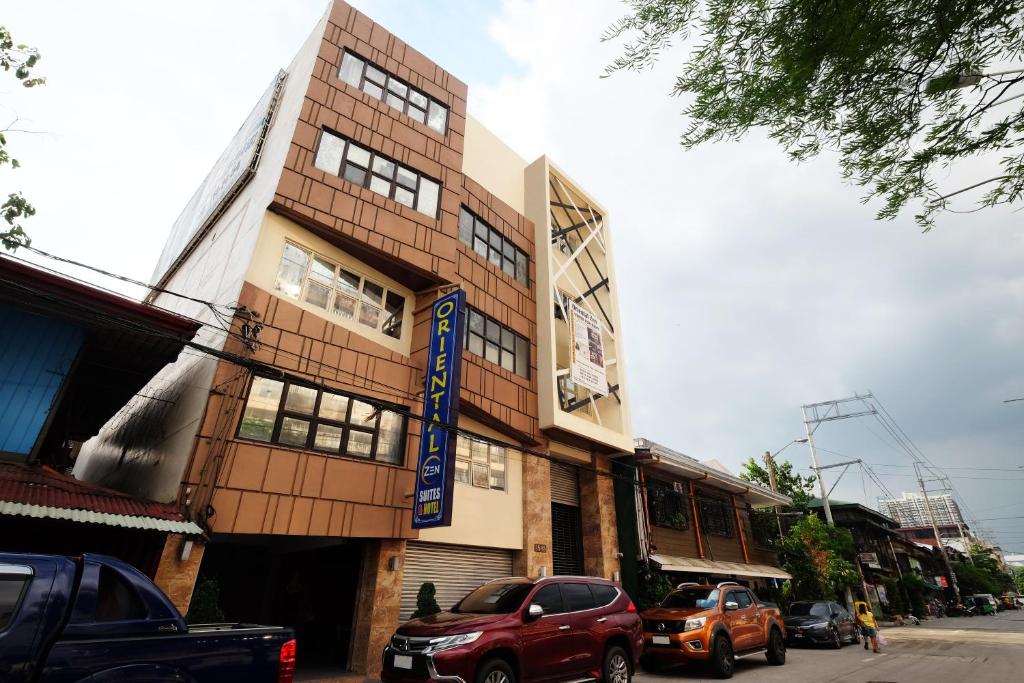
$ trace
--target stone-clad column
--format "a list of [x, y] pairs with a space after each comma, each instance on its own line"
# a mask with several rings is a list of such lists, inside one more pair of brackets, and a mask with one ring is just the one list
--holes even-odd
[[515, 572], [520, 575], [532, 577], [539, 576], [543, 566], [549, 575], [553, 574], [552, 561], [552, 546], [551, 497], [550, 462], [543, 458], [523, 453], [523, 527], [524, 543], [523, 550], [516, 555]]
[[204, 553], [205, 545], [195, 542], [187, 560], [180, 560], [183, 546], [186, 541], [185, 536], [168, 533], [153, 582], [160, 588], [183, 615], [187, 614]]
[[[352, 656], [349, 668], [370, 678], [379, 678], [382, 666], [381, 657], [383, 650], [399, 623], [401, 592], [405, 557], [405, 540], [382, 539], [378, 541], [370, 541], [364, 556], [353, 635]], [[399, 566], [397, 570], [388, 569], [391, 557], [399, 557]]]
[[580, 493], [580, 503], [584, 556], [584, 567], [586, 574], [610, 579], [620, 568], [613, 481], [611, 477], [611, 463], [606, 456], [595, 456], [593, 462], [598, 472], [583, 470], [579, 471]]

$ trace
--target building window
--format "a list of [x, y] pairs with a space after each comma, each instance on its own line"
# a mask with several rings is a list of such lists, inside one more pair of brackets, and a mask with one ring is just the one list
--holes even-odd
[[461, 241], [469, 246], [478, 254], [525, 286], [529, 287], [529, 260], [527, 254], [512, 243], [491, 226], [463, 206], [461, 209], [459, 225], [459, 236]]
[[435, 99], [394, 76], [375, 64], [346, 51], [343, 56], [339, 78], [350, 85], [378, 99], [382, 100], [420, 123], [424, 123], [442, 135], [446, 133], [448, 117], [448, 108]]
[[758, 510], [752, 509], [748, 504], [748, 511], [750, 522], [751, 534], [757, 546], [768, 549], [775, 549], [777, 544], [779, 533], [779, 524], [773, 511], [769, 510]]
[[649, 514], [654, 525], [680, 530], [688, 529], [687, 498], [682, 489], [683, 484], [676, 482], [669, 482], [657, 479], [648, 479], [647, 484], [647, 497]]
[[730, 502], [725, 498], [702, 493], [697, 496], [696, 501], [698, 506], [702, 529], [705, 534], [732, 537], [732, 512]]
[[464, 348], [477, 355], [525, 378], [529, 378], [530, 344], [527, 339], [493, 319], [469, 307]]
[[457, 440], [456, 453], [456, 481], [481, 488], [506, 491], [506, 449], [502, 447], [460, 436]]
[[406, 417], [400, 413], [370, 404], [351, 394], [320, 389], [291, 382], [256, 376], [253, 380], [238, 431], [239, 438], [302, 448], [329, 454], [368, 459], [400, 465], [404, 459]]
[[303, 247], [287, 242], [280, 264], [275, 287], [277, 291], [290, 298], [304, 301], [342, 318], [351, 319], [393, 338], [400, 340], [406, 297], [355, 272]]
[[322, 131], [315, 161], [316, 168], [331, 173], [357, 185], [364, 187], [433, 218], [437, 217], [440, 192], [439, 183], [391, 159], [326, 130]]

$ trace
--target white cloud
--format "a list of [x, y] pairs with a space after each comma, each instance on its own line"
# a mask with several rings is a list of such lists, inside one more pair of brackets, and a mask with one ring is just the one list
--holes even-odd
[[[1018, 351], [1024, 298], [1018, 273], [1024, 246], [1019, 217], [1007, 211], [945, 216], [934, 231], [924, 236], [908, 217], [889, 224], [873, 221], [873, 207], [860, 204], [861, 190], [842, 184], [834, 157], [795, 166], [762, 134], [685, 153], [678, 143], [684, 102], [669, 96], [683, 52], [668, 52], [653, 71], [598, 78], [619, 47], [598, 42], [602, 31], [625, 10], [619, 1], [590, 2], [582, 13], [578, 2], [508, 0], [489, 26], [493, 39], [525, 68], [522, 75], [487, 84], [470, 83], [470, 111], [529, 159], [547, 152], [610, 209], [614, 236], [636, 432], [701, 457], [717, 457], [732, 466], [803, 433], [798, 406], [873, 388], [936, 461], [953, 464], [962, 460], [964, 442], [985, 441], [977, 456], [989, 462], [1010, 462], [1024, 431], [993, 397], [1024, 382]], [[899, 457], [858, 424], [845, 429], [822, 429], [822, 436], [835, 450], [864, 449], [865, 458], [886, 461]], [[860, 482], [849, 478], [837, 490], [845, 498], [864, 498]], [[803, 467], [807, 454], [792, 448], [787, 455]], [[963, 483], [971, 497], [984, 489]]]

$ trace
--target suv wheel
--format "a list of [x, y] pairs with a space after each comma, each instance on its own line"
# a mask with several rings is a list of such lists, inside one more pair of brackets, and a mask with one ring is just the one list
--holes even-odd
[[631, 675], [629, 662], [626, 652], [620, 647], [614, 646], [608, 649], [604, 659], [603, 678], [604, 683], [630, 683], [631, 679]]
[[515, 683], [515, 675], [510, 665], [502, 659], [494, 658], [484, 662], [480, 668], [476, 678], [476, 683]]
[[837, 628], [835, 627], [831, 627], [830, 632], [831, 640], [829, 644], [832, 649], [841, 649], [842, 645], [841, 637]]
[[731, 678], [733, 674], [735, 666], [734, 652], [731, 644], [728, 638], [723, 635], [720, 635], [715, 638], [712, 650], [711, 665], [712, 671], [716, 678], [725, 679]]
[[777, 666], [784, 665], [786, 660], [786, 650], [784, 641], [778, 629], [772, 628], [770, 633], [766, 657], [769, 664]]

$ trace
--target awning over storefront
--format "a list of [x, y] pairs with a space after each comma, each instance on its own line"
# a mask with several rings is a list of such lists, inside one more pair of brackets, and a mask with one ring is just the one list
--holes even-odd
[[193, 522], [185, 520], [178, 506], [137, 499], [122, 493], [77, 480], [45, 467], [32, 467], [20, 464], [0, 463], [0, 515], [8, 515], [50, 519], [190, 535], [203, 535], [203, 530]]
[[743, 577], [788, 579], [792, 578], [791, 574], [780, 568], [774, 566], [709, 560], [696, 558], [671, 556], [655, 554], [651, 555], [651, 559], [660, 566], [662, 570], [672, 572], [684, 572]]

